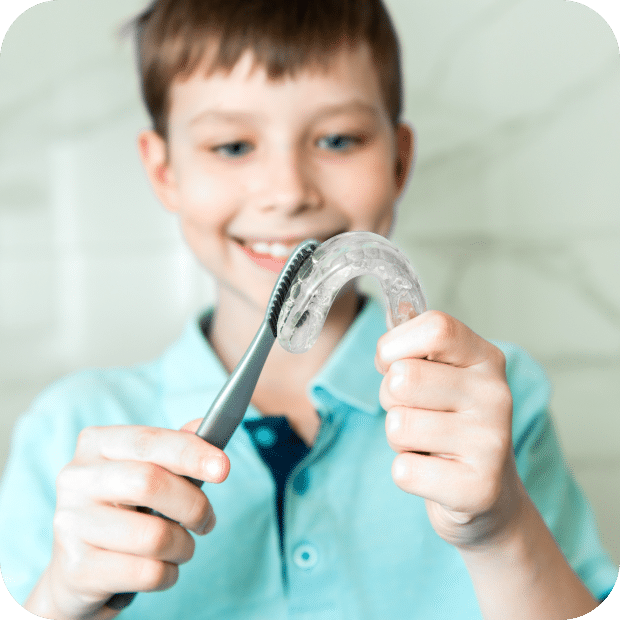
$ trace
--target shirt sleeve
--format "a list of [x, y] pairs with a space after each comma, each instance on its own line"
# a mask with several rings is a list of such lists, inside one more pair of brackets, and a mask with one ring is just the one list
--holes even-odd
[[0, 484], [0, 571], [6, 587], [16, 601], [22, 606], [50, 560], [53, 540], [53, 520], [56, 499], [55, 482], [59, 471], [72, 457], [79, 432], [78, 424], [70, 416], [66, 416], [68, 406], [62, 394], [62, 390], [51, 388], [39, 397], [28, 412], [18, 419], [13, 431], [9, 456]]
[[618, 576], [618, 570], [603, 548], [599, 535], [595, 516], [590, 505], [571, 473], [563, 456], [549, 411], [550, 386], [543, 370], [527, 353], [514, 345], [499, 343], [506, 356], [506, 371], [513, 398], [513, 438], [517, 469], [530, 496], [570, 564], [597, 600], [603, 600], [612, 589]]

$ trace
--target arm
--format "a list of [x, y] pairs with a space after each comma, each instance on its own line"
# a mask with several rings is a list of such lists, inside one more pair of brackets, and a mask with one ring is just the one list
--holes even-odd
[[485, 620], [524, 620], [563, 620], [580, 617], [595, 608], [598, 604], [568, 563], [536, 508], [523, 489], [522, 493], [522, 507], [515, 522], [501, 539], [486, 547], [466, 549], [460, 551], [472, 579], [479, 603]]
[[397, 453], [391, 475], [402, 490], [425, 498], [429, 518], [436, 532], [459, 550], [468, 569], [485, 619], [564, 620], [585, 614], [597, 604], [570, 567], [525, 490], [517, 473], [512, 438], [512, 396], [506, 379], [505, 360], [502, 352], [450, 316], [438, 312], [427, 312], [390, 331], [378, 341], [376, 367], [385, 375], [381, 388], [381, 402], [387, 412], [386, 427], [388, 442]]

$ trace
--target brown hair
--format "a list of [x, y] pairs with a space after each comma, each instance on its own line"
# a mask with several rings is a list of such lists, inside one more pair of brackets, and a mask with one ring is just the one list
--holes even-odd
[[257, 63], [265, 67], [270, 78], [275, 79], [291, 75], [312, 62], [327, 65], [333, 52], [344, 45], [352, 48], [363, 41], [369, 45], [377, 70], [386, 107], [394, 125], [398, 123], [402, 106], [402, 94], [399, 45], [392, 22], [381, 0], [155, 0], [131, 22], [135, 32], [143, 98], [155, 130], [166, 140], [169, 105], [169, 90], [173, 79], [188, 78], [205, 60], [207, 47], [217, 43], [216, 52], [206, 71], [207, 76], [219, 69], [231, 70], [244, 52], [249, 49], [254, 53]]

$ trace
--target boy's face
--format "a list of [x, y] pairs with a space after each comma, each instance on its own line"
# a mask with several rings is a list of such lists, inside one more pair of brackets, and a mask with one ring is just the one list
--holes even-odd
[[376, 71], [367, 48], [361, 45], [354, 51], [343, 50], [335, 55], [328, 69], [308, 68], [281, 80], [270, 80], [263, 67], [254, 65], [253, 56], [247, 52], [229, 74], [219, 71], [206, 78], [198, 71], [187, 80], [173, 82], [170, 94], [168, 147], [153, 131], [144, 132], [139, 139], [141, 156], [157, 194], [167, 208], [178, 214], [185, 238], [200, 262], [218, 279], [219, 284], [263, 309], [287, 254], [302, 240], [312, 237], [322, 241], [344, 231], [364, 230], [388, 235], [393, 220], [393, 206], [404, 185], [412, 155], [412, 134], [404, 124], [395, 131], [383, 102]]

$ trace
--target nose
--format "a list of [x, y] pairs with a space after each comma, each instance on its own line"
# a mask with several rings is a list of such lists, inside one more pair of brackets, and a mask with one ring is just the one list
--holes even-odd
[[262, 178], [259, 184], [259, 190], [255, 197], [255, 206], [263, 212], [277, 212], [288, 215], [295, 215], [319, 208], [322, 204], [317, 171], [313, 169], [312, 163], [294, 148], [290, 148], [266, 155], [261, 174]]

